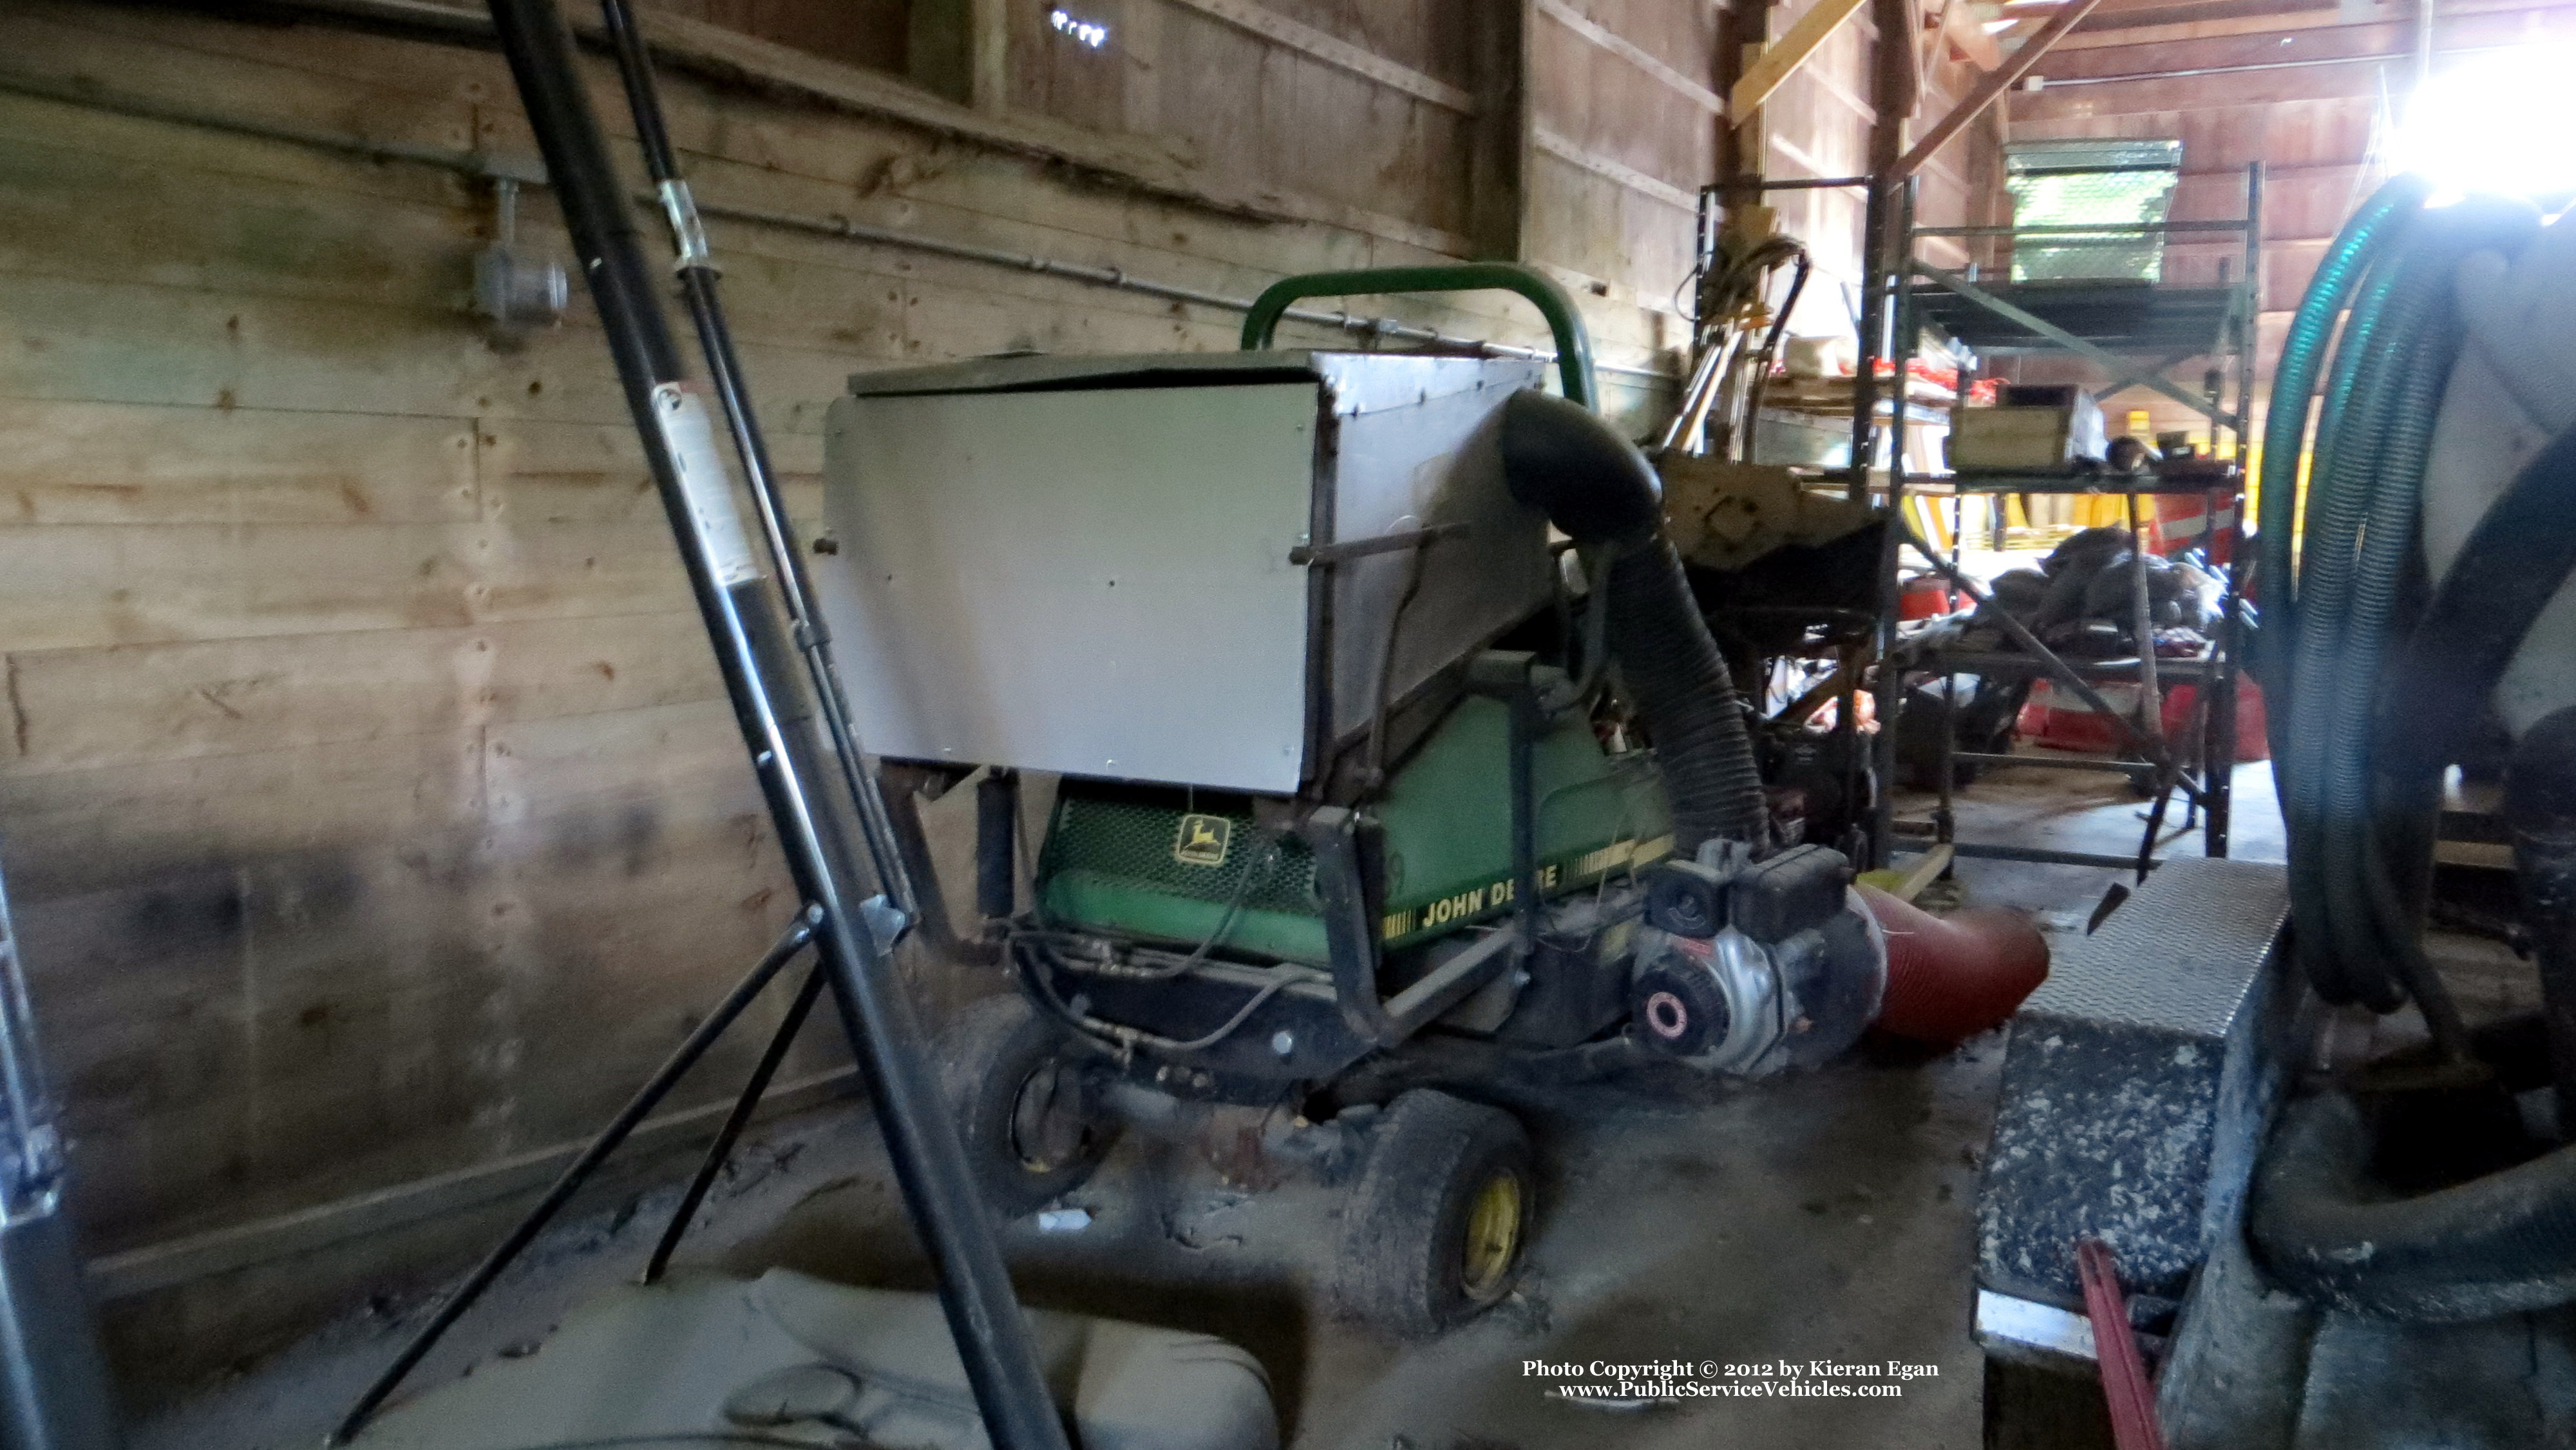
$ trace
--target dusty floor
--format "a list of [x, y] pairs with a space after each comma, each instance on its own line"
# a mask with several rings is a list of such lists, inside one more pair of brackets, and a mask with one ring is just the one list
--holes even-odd
[[[1251, 1191], [1243, 1161], [1188, 1141], [1131, 1132], [1096, 1179], [1069, 1199], [1094, 1214], [1081, 1232], [1047, 1235], [1025, 1220], [1006, 1231], [1006, 1247], [1031, 1302], [1218, 1332], [1254, 1351], [1269, 1370], [1294, 1445], [1382, 1450], [1599, 1445], [1968, 1449], [1979, 1442], [1979, 1358], [1967, 1339], [1971, 1205], [2001, 1051], [1992, 1035], [1927, 1063], [1862, 1052], [1823, 1072], [1740, 1087], [1678, 1076], [1551, 1093], [1520, 1104], [1541, 1146], [1543, 1213], [1522, 1290], [1487, 1318], [1430, 1343], [1396, 1346], [1320, 1313], [1310, 1283], [1332, 1252], [1336, 1192], [1293, 1182]], [[692, 1257], [748, 1270], [781, 1263], [860, 1283], [920, 1287], [927, 1278], [895, 1200], [872, 1123], [848, 1110], [775, 1128], [690, 1247]], [[316, 1444], [336, 1411], [394, 1350], [412, 1311], [352, 1320], [139, 1429], [137, 1450], [239, 1450]], [[1936, 1367], [1894, 1399], [1724, 1400], [1693, 1409], [1622, 1412], [1571, 1404], [1522, 1362], [1668, 1359], [1910, 1361]], [[638, 1269], [667, 1211], [668, 1191], [557, 1235], [458, 1330], [415, 1380], [428, 1388], [539, 1338], [571, 1302]], [[2134, 850], [2140, 809], [2113, 778], [2008, 770], [1961, 801], [1961, 837], [2098, 850]], [[1970, 860], [1959, 871], [1970, 899], [2029, 907], [2054, 929], [2078, 931], [2115, 871]], [[2266, 768], [2243, 770], [2238, 855], [2279, 857]]]

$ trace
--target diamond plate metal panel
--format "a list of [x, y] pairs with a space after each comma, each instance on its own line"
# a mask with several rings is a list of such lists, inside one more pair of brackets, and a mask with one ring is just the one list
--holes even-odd
[[2300, 994], [2276, 948], [2288, 901], [2284, 867], [2235, 861], [2175, 861], [2165, 866], [2097, 932], [2063, 949], [2045, 983], [2014, 1021], [1978, 1207], [1980, 1280], [1987, 1288], [2045, 1303], [2081, 1304], [2072, 1248], [2083, 1235], [2101, 1236], [2116, 1250], [2124, 1282], [2133, 1292], [2177, 1298], [2215, 1231], [2233, 1222], [2281, 1078]]
[[2285, 871], [2279, 865], [2231, 860], [2176, 860], [2165, 865], [2092, 935], [2079, 938], [2056, 956], [2048, 979], [2025, 1005], [2024, 1012], [2140, 1027], [2211, 1040], [2225, 1037], [2289, 913]]

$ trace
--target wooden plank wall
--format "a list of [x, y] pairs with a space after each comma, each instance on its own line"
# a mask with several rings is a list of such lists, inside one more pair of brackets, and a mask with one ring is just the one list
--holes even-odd
[[684, 15], [850, 65], [901, 75], [907, 71], [910, 0], [842, 0], [826, 7], [803, 0], [645, 0], [645, 8]]
[[[1813, 59], [1793, 73], [1762, 108], [1763, 174], [1774, 179], [1852, 176], [1871, 171], [1873, 132], [1881, 118], [1874, 102], [1881, 40], [1869, 8], [1835, 30]], [[1859, 243], [1864, 224], [1865, 195], [1854, 187], [1771, 192], [1782, 230], [1807, 242], [1816, 271], [1791, 323], [1801, 335], [1849, 334], [1855, 329], [1863, 271]], [[1980, 118], [1929, 160], [1920, 174], [1919, 220], [1922, 225], [1984, 224], [1996, 220], [2003, 118], [2008, 99]], [[1912, 37], [1923, 62], [1918, 102], [1905, 122], [1918, 131], [1946, 114], [1983, 73], [1940, 34]], [[1769, 11], [1767, 30], [1776, 37], [1794, 25], [1813, 0], [1788, 0]], [[1935, 261], [1965, 259], [1955, 240], [1930, 238], [1924, 254]]]
[[[1876, 29], [1866, 8], [1834, 32], [1817, 54], [1782, 84], [1763, 108], [1764, 175], [1781, 179], [1864, 174], [1871, 169], [1871, 138], [1878, 114], [1872, 101], [1877, 48]], [[1860, 245], [1865, 207], [1864, 194], [1853, 189], [1813, 189], [1774, 193], [1771, 200], [1784, 231], [1807, 242], [1816, 270], [1793, 326], [1801, 334], [1849, 332], [1855, 327], [1862, 268]], [[1787, 31], [1811, 5], [1792, 0], [1771, 9], [1768, 29], [1774, 37]]]
[[1531, 253], [1596, 278], [1621, 278], [1641, 303], [1667, 307], [1690, 268], [1697, 189], [1716, 175], [1719, 112], [1716, 78], [1719, 9], [1714, 5], [1663, 0], [1539, 0], [1531, 86], [1537, 157], [1531, 188], [1528, 245]]
[[[2100, 136], [2180, 139], [2185, 173], [2171, 213], [2178, 221], [2242, 217], [2245, 167], [2256, 160], [2265, 164], [2260, 329], [2257, 348], [2258, 409], [2294, 309], [2342, 221], [2386, 176], [2381, 121], [2413, 82], [2415, 34], [2412, 6], [2378, 0], [2334, 9], [2305, 8], [2257, 16], [2195, 18], [2190, 7], [2115, 8], [2108, 3], [2040, 66], [2050, 81], [2360, 56], [2403, 56], [2391, 61], [2332, 64], [2084, 85], [2056, 85], [2012, 98], [2012, 140]], [[2576, 34], [2576, 6], [2450, 0], [2437, 9], [2436, 50], [2568, 39]], [[2206, 286], [2242, 272], [2241, 240], [2168, 243], [2164, 276], [2177, 283]], [[2115, 433], [2129, 409], [2147, 409], [2156, 426], [2206, 432], [2206, 420], [2140, 389], [2112, 404]]]
[[[490, 187], [464, 177], [0, 91], [0, 674], [0, 845], [74, 1142], [76, 1209], [93, 1252], [119, 1254], [506, 1158], [592, 1129], [780, 927], [792, 905], [585, 297], [564, 327], [504, 351], [464, 315], [470, 258], [495, 225]], [[1433, 259], [1463, 250], [1461, 1], [1127, 0], [1098, 6], [1121, 39], [1100, 55], [1023, 25], [1011, 38], [1017, 112], [1145, 137], [1335, 225], [1260, 219], [1099, 183], [1027, 155], [666, 74], [673, 127], [701, 197], [1066, 258], [1245, 297], [1285, 272]], [[850, 371], [1020, 348], [1081, 351], [1232, 347], [1237, 315], [924, 254], [715, 221], [742, 349], [800, 513], [815, 506], [822, 409]], [[1684, 334], [1667, 301], [1687, 265], [1688, 193], [1709, 170], [1711, 8], [1631, 0], [1547, 4], [1536, 41], [1545, 147], [1527, 235], [1536, 257], [1576, 284], [1605, 360], [1670, 367]], [[8, 71], [336, 135], [499, 154], [533, 149], [504, 68], [491, 53], [327, 26], [34, 0], [0, 14]], [[119, 1357], [155, 1385], [272, 1343], [360, 1285], [441, 1274], [475, 1244], [454, 1230], [111, 1305]], [[1518, 302], [1388, 305], [1463, 335], [1544, 341]], [[802, 44], [793, 6], [674, 5]], [[675, 1102], [706, 1102], [737, 1081], [768, 1009]], [[1610, 402], [1642, 429], [1669, 393], [1613, 374]], [[569, 254], [542, 189], [521, 210], [522, 241]], [[599, 109], [621, 130], [614, 80], [595, 72]], [[841, 1062], [821, 1040], [791, 1072]], [[840, 32], [846, 57], [890, 56]]]
[[[1030, 113], [1172, 146], [1195, 164], [1347, 206], [1432, 257], [1468, 253], [1472, 128], [1478, 113], [1468, 37], [1481, 20], [1474, 0], [1377, 0], [1367, 6], [1312, 0], [1089, 0], [1080, 14], [1110, 26], [1112, 43], [1095, 51], [1052, 32], [1037, 6], [1012, 11], [1013, 99]], [[1704, 0], [1534, 0], [1529, 85], [1535, 147], [1519, 256], [1549, 268], [1577, 292], [1623, 305], [1630, 346], [1683, 346], [1671, 311], [1673, 293], [1689, 270], [1696, 188], [1714, 175], [1716, 31], [1721, 8]]]

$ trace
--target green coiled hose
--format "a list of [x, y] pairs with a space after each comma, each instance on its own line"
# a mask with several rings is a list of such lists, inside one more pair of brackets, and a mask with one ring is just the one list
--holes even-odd
[[[2425, 212], [2426, 183], [2403, 177], [2386, 185], [2348, 222], [2301, 302], [2277, 370], [2265, 435], [2258, 558], [2266, 616], [2258, 669], [2268, 692], [2279, 789], [2289, 833], [2296, 952], [2321, 996], [2390, 1011], [2412, 997], [2439, 1042], [2456, 1049], [2463, 1039], [2458, 1018], [2420, 946], [2419, 931], [2440, 776], [2391, 773], [2373, 739], [2385, 665], [2405, 624], [2400, 608], [2419, 553], [2422, 486], [2436, 417], [2461, 338], [2452, 281], [2460, 259], [2481, 248], [2517, 249], [2538, 226], [2537, 212], [2522, 204], [2484, 200]], [[2292, 575], [2297, 472], [2311, 398], [2330, 341], [2334, 349]], [[2334, 324], [2350, 305], [2339, 340]]]
[[[2430, 184], [2414, 176], [2400, 176], [2383, 185], [2344, 225], [2314, 274], [2290, 325], [2276, 369], [2263, 440], [2258, 519], [2258, 570], [2267, 618], [2285, 624], [2296, 614], [2293, 571], [2297, 479], [2318, 373], [2337, 320], [2389, 230], [2412, 218], [2431, 191]], [[2287, 659], [2277, 660], [2279, 683], [2286, 689]], [[2266, 675], [2267, 691], [2277, 682]]]

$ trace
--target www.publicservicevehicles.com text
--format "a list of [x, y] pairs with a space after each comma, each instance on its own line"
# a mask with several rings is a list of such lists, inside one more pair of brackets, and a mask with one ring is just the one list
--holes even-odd
[[1523, 1377], [1554, 1381], [1549, 1393], [1561, 1399], [1612, 1402], [1670, 1401], [1710, 1399], [1902, 1398], [1908, 1382], [1940, 1376], [1939, 1365], [1896, 1360], [1861, 1362], [1818, 1359], [1746, 1361], [1668, 1360], [1637, 1363], [1532, 1360], [1522, 1361]]

